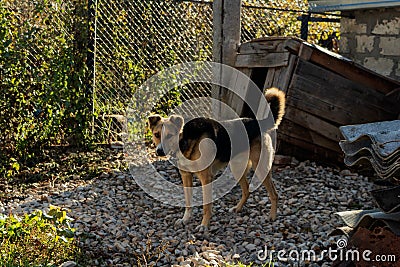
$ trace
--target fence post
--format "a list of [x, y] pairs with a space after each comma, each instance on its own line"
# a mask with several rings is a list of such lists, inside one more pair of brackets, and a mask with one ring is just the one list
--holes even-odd
[[[213, 0], [213, 61], [219, 63], [228, 65], [233, 67], [235, 63], [237, 55], [237, 49], [240, 42], [241, 16], [241, 0]], [[227, 103], [228, 91], [218, 86], [213, 86], [212, 91], [212, 98]], [[218, 117], [226, 115], [222, 109], [222, 105], [218, 104], [214, 109], [214, 114]], [[221, 78], [221, 70], [216, 70], [220, 73], [214, 76]]]
[[301, 23], [301, 39], [307, 41], [308, 33], [308, 24], [310, 20], [311, 16], [311, 13], [306, 13], [308, 14], [304, 14], [300, 17]]
[[95, 86], [95, 81], [96, 74], [95, 70], [96, 54], [96, 28], [97, 16], [96, 11], [97, 13], [97, 0], [88, 0], [88, 36], [87, 59], [86, 63], [88, 71], [88, 77], [86, 93], [87, 95], [87, 99], [90, 99], [87, 106], [90, 113], [91, 111], [91, 129], [93, 135], [94, 133], [95, 129], [94, 119], [95, 121], [94, 114], [94, 108]]

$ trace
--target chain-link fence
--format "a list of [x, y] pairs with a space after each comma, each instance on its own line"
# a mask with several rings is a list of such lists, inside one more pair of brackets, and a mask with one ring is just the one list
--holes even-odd
[[34, 164], [45, 147], [52, 145], [81, 144], [86, 141], [83, 135], [89, 124], [87, 108], [86, 88], [87, 80], [85, 63], [87, 47], [87, 4], [85, 0], [63, 1], [56, 1], [0, 0], [0, 133], [0, 176], [7, 170], [7, 176], [11, 176], [19, 170], [19, 162], [26, 164]]
[[[95, 80], [93, 90], [94, 111], [96, 116], [94, 132], [101, 142], [108, 138], [115, 139], [120, 128], [112, 124], [120, 124], [116, 118], [123, 114], [133, 93], [142, 83], [152, 75], [165, 68], [178, 63], [201, 60], [212, 60], [212, 35], [212, 2], [202, 1], [145, 0], [141, 1], [129, 1], [97, 0], [95, 30], [96, 34], [95, 45]], [[302, 0], [274, 1], [248, 1], [243, 1], [242, 16], [241, 42], [261, 37], [272, 36], [300, 36], [301, 22], [296, 18], [302, 13], [295, 10], [307, 10], [307, 3]], [[159, 103], [154, 103], [155, 112], [167, 113], [178, 104], [191, 98], [210, 95], [211, 88], [209, 84], [183, 86], [166, 95]]]
[[[67, 1], [45, 0], [33, 1], [0, 0], [1, 85], [5, 92], [0, 102], [3, 116], [0, 120], [0, 126], [3, 134], [0, 139], [1, 145], [11, 152], [20, 151], [22, 157], [26, 155], [25, 151], [38, 144], [67, 144], [84, 142], [88, 133], [88, 124], [92, 124], [91, 117], [95, 117], [92, 134], [97, 141], [104, 142], [114, 134], [113, 122], [121, 118], [115, 115], [123, 115], [132, 95], [143, 82], [157, 72], [178, 63], [200, 60], [211, 60], [213, 43], [212, 24], [212, 1], [147, 0], [139, 1], [93, 0], [81, 0]], [[293, 7], [297, 9], [308, 10], [304, 0], [270, 1], [258, 1], [244, 0], [242, 12], [242, 42], [260, 37], [276, 35], [300, 35], [300, 22], [296, 20], [299, 13], [287, 10]], [[197, 84], [175, 89], [154, 105], [155, 112], [168, 113], [172, 108], [188, 99], [201, 96], [209, 96], [211, 87], [207, 84]]]
[[[112, 125], [116, 120], [117, 114], [123, 114], [132, 96], [141, 84], [152, 75], [163, 69], [178, 63], [202, 60], [211, 60], [212, 54], [212, 3], [202, 3], [167, 1], [119, 1], [99, 0], [97, 4], [96, 16], [95, 71], [94, 96], [94, 109], [98, 118], [94, 133], [100, 137], [114, 138], [120, 128]], [[154, 105], [157, 112], [166, 113], [177, 104], [187, 99], [209, 95], [209, 85], [197, 86], [187, 86], [174, 91], [166, 96]]]

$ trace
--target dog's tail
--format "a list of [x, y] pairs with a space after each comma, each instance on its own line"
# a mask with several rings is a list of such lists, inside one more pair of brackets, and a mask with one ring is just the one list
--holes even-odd
[[284, 114], [285, 110], [285, 101], [286, 103], [285, 97], [285, 93], [282, 91], [278, 89], [273, 87], [266, 90], [265, 95], [266, 99], [270, 106], [271, 111], [273, 115], [275, 122], [275, 126], [276, 128], [280, 124]]

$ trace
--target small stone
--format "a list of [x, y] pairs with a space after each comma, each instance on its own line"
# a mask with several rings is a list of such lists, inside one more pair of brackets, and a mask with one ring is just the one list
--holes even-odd
[[77, 263], [73, 261], [68, 261], [63, 263], [58, 267], [73, 267], [77, 266]]
[[273, 164], [274, 163], [276, 165], [290, 165], [292, 161], [292, 157], [283, 155], [275, 155], [274, 160]]
[[109, 178], [110, 174], [109, 176], [109, 173], [106, 172], [102, 172], [99, 177], [100, 178], [104, 179], [105, 178]]
[[252, 251], [256, 250], [256, 247], [258, 247], [254, 244], [249, 244], [245, 246], [246, 249], [251, 252]]

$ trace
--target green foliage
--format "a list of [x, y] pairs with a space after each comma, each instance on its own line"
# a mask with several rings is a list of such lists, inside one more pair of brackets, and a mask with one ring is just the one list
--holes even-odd
[[5, 216], [0, 214], [0, 266], [53, 266], [69, 260], [76, 260], [79, 253], [74, 236], [74, 229], [69, 225], [72, 219], [67, 216], [66, 211], [58, 207], [50, 206], [48, 213], [38, 210], [20, 217], [13, 215]]
[[88, 132], [91, 113], [88, 109], [90, 101], [86, 90], [87, 80], [87, 72], [85, 63], [87, 50], [87, 4], [85, 0], [63, 1], [54, 0], [18, 1], [0, 0], [0, 85], [1, 89], [0, 102], [1, 113], [0, 118], [0, 144], [1, 148], [0, 157], [1, 166], [0, 175], [10, 177], [17, 173], [20, 165], [34, 165], [41, 157], [41, 152], [44, 146], [64, 143], [68, 140], [75, 145], [85, 144], [89, 137]]
[[[296, 19], [303, 14], [301, 13], [293, 12], [294, 10], [308, 12], [308, 0], [287, 0], [283, 1], [279, 0], [243, 0], [243, 4], [249, 6], [256, 6], [272, 8], [270, 9], [242, 8], [242, 41], [248, 41], [254, 38], [257, 38], [269, 36], [293, 36], [300, 37], [301, 33], [301, 22]], [[318, 40], [323, 39], [325, 35], [330, 35], [334, 32], [339, 32], [340, 26], [338, 23], [329, 23], [325, 22], [313, 23], [309, 22], [309, 29], [308, 42], [313, 43], [318, 43]], [[314, 17], [330, 17], [326, 15], [319, 15], [313, 14]], [[293, 10], [291, 11], [282, 11], [284, 10]]]
[[[0, 178], [11, 178], [28, 167], [32, 167], [43, 158], [43, 148], [53, 145], [71, 144], [81, 146], [97, 141], [104, 142], [109, 130], [109, 125], [98, 125], [95, 138], [90, 135], [92, 116], [99, 117], [105, 114], [122, 114], [140, 85], [150, 77], [161, 70], [178, 63], [197, 60], [210, 60], [212, 52], [212, 5], [168, 0], [162, 1], [132, 1], [98, 0], [97, 20], [96, 72], [95, 81], [91, 80], [91, 74], [86, 66], [89, 36], [94, 30], [93, 21], [88, 21], [88, 0], [63, 1], [59, 0], [18, 1], [0, 0], [0, 133]], [[300, 22], [296, 19], [299, 13], [249, 8], [243, 8], [242, 21], [242, 41], [260, 37], [281, 35], [286, 36], [300, 36]], [[194, 96], [192, 86], [173, 89], [155, 105], [155, 112], [166, 113], [186, 99]], [[245, 0], [244, 4], [286, 9], [296, 9], [307, 10], [307, 0], [261, 0]], [[333, 24], [310, 23], [310, 42], [323, 38], [337, 29]]]

